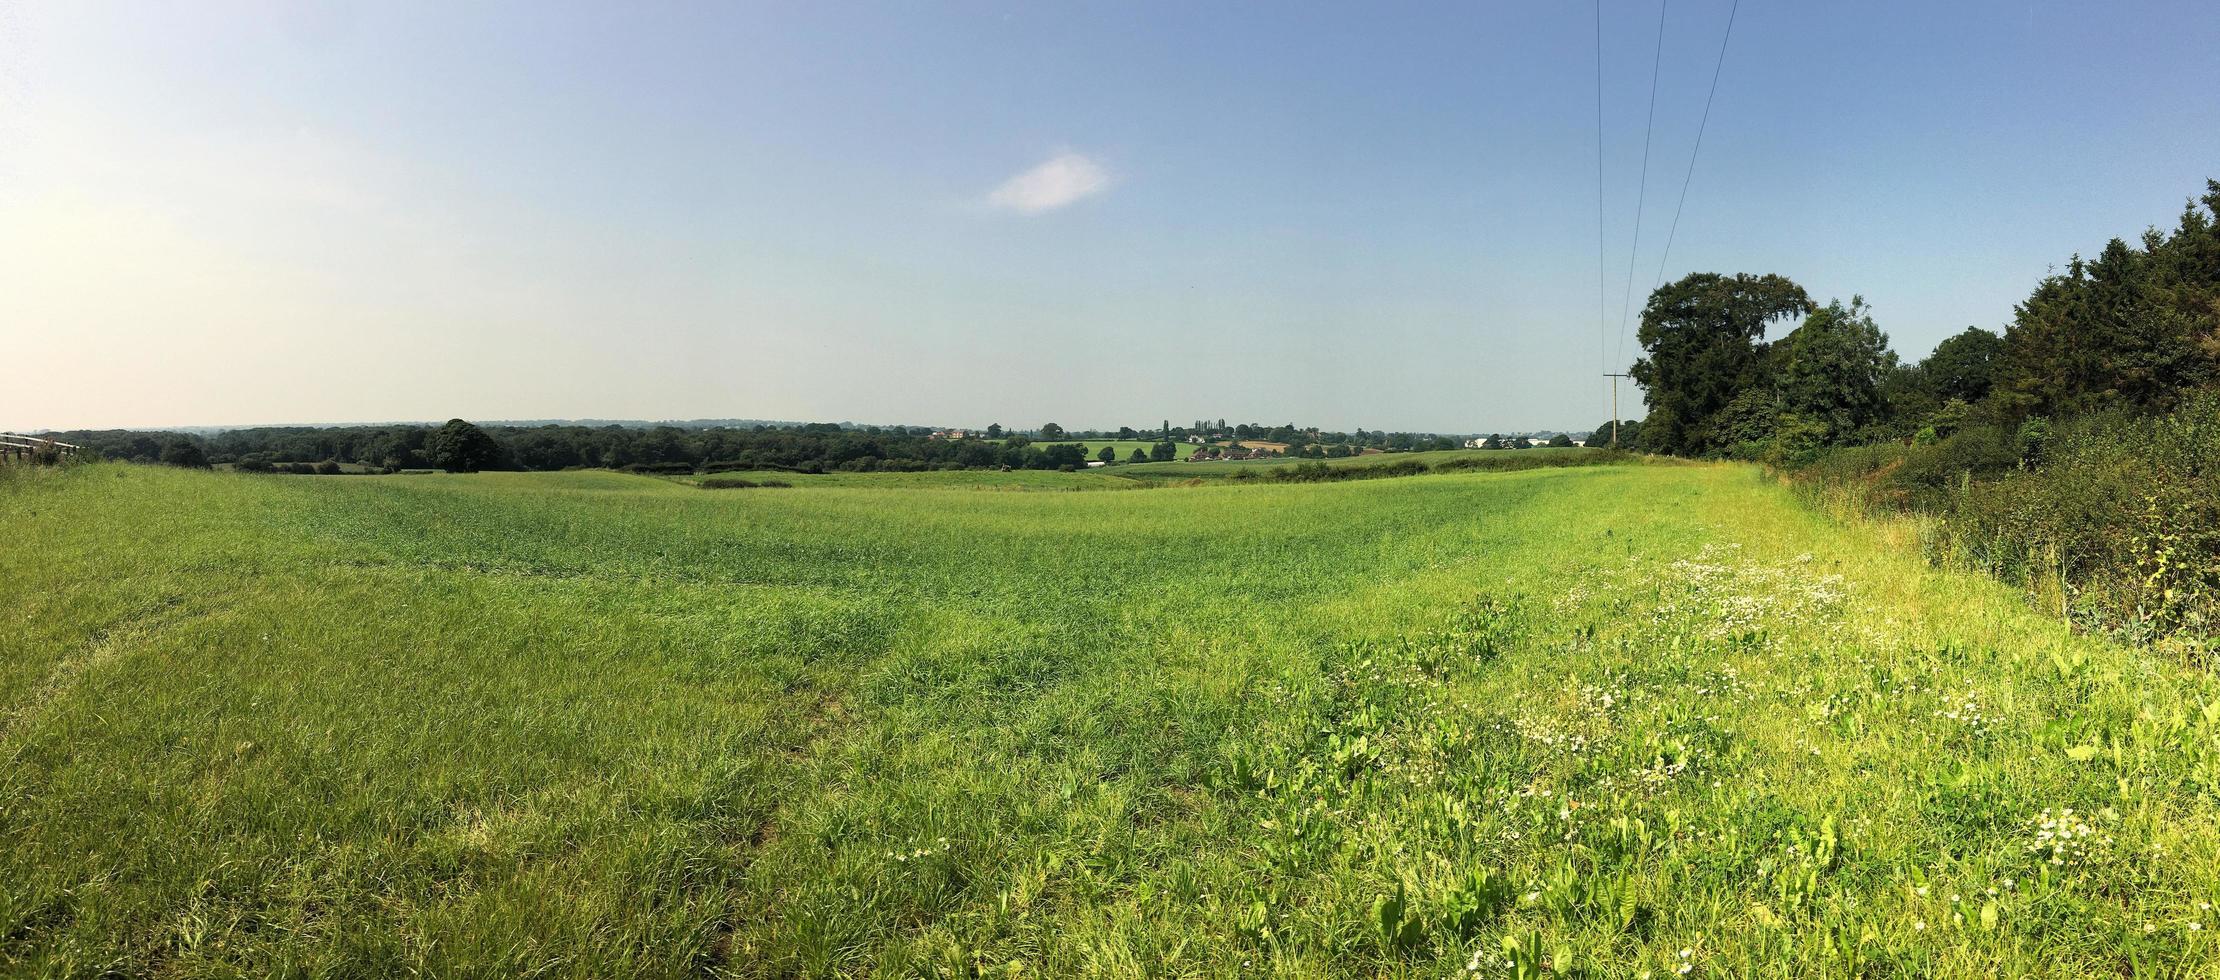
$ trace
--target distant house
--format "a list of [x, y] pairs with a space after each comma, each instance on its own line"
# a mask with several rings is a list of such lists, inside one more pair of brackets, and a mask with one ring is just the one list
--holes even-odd
[[1192, 444], [1200, 445], [1205, 443], [1205, 438], [1200, 435], [1189, 435], [1187, 441]]

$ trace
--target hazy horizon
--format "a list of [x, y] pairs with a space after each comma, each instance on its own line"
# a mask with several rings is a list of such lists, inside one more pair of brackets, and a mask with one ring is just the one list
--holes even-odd
[[[1670, 5], [1603, 5], [1605, 244], [1598, 274], [1595, 11], [1588, 6], [1215, 9], [1166, 4], [836, 6], [799, 4], [641, 11], [566, 4], [279, 9], [248, 5], [25, 4], [0, 16], [0, 345], [9, 358], [0, 429], [279, 425], [290, 419], [744, 418], [1112, 429], [1168, 416], [1442, 433], [1584, 429], [1608, 414], [1600, 372], [1636, 355], [1621, 296], [1637, 311], [1655, 277], [1732, 0]], [[1741, 5], [1665, 277], [1696, 271], [1783, 273], [1821, 299], [1862, 294], [1907, 360], [1969, 325], [1998, 330], [2047, 270], [2174, 218], [2220, 169], [2219, 7], [2189, 2], [2138, 2], [2099, 19], [2063, 2], [1957, 4]], [[1653, 54], [1662, 50], [1645, 191], [1639, 186]], [[1644, 202], [1640, 251], [1629, 260], [1638, 195]], [[1641, 416], [1640, 392], [1626, 385], [1620, 414]]]
[[[773, 426], [794, 427], [817, 424], [834, 424], [851, 428], [941, 428], [983, 432], [989, 425], [1000, 424], [1007, 433], [1030, 434], [1054, 419], [1025, 424], [1000, 423], [957, 423], [926, 421], [877, 421], [852, 419], [648, 418], [551, 417], [467, 419], [475, 424], [500, 427], [530, 427], [543, 425], [652, 427], [665, 425], [686, 428]], [[387, 426], [439, 426], [448, 419], [396, 418], [375, 420], [304, 421], [87, 427], [0, 429], [27, 435], [76, 431], [173, 432], [199, 433], [268, 428], [373, 428]], [[1567, 434], [1586, 432], [1587, 426], [1481, 430], [1417, 430], [1394, 428], [1365, 430], [1444, 436]], [[1158, 430], [1129, 422], [1104, 426], [1064, 425], [1069, 432], [1116, 432], [1121, 426], [1134, 428], [1146, 436]], [[1227, 428], [1242, 424], [1276, 426], [1291, 420], [1226, 419]], [[1159, 420], [1178, 428], [1191, 428], [1195, 418]], [[1330, 426], [1314, 426], [1322, 431], [1339, 431]], [[1293, 419], [1292, 424], [1309, 427], [1309, 423]]]

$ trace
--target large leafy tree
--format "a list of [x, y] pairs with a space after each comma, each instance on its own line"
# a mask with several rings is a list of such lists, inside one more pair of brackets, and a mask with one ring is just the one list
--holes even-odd
[[1880, 385], [1884, 420], [1871, 431], [1878, 436], [1905, 437], [1937, 423], [1940, 415], [1947, 414], [1942, 427], [1951, 429], [1964, 422], [1970, 407], [1984, 401], [1991, 393], [2004, 360], [2005, 341], [1999, 334], [1969, 326], [1966, 330], [1943, 340], [1925, 360], [1915, 364], [1900, 364], [1886, 371]]
[[480, 470], [502, 468], [504, 455], [500, 447], [486, 432], [470, 422], [460, 419], [452, 419], [425, 437], [423, 454], [433, 466], [452, 472], [475, 472]]
[[1646, 304], [1638, 337], [1647, 354], [1633, 365], [1630, 373], [1644, 388], [1649, 411], [1642, 433], [1646, 448], [1679, 455], [1696, 455], [1722, 448], [1726, 442], [1716, 428], [1717, 416], [1737, 395], [1761, 381], [1764, 333], [1771, 322], [1808, 313], [1813, 305], [1805, 290], [1785, 277], [1696, 273], [1656, 290]]
[[[1640, 438], [1641, 420], [1617, 420], [1617, 446], [1622, 449], [1633, 448]], [[1593, 429], [1585, 442], [1587, 446], [1608, 448], [1612, 446], [1613, 424], [1612, 420], [1607, 420]]]
[[1964, 331], [1943, 340], [1919, 366], [1923, 383], [1938, 401], [1960, 400], [1969, 403], [1979, 402], [1987, 397], [1993, 385], [2004, 348], [2004, 339], [1996, 333], [1970, 326]]
[[159, 456], [160, 461], [167, 465], [188, 468], [206, 468], [210, 465], [207, 457], [199, 443], [188, 438], [180, 437], [170, 441], [161, 448]]
[[1787, 355], [1778, 386], [1780, 409], [1809, 424], [1817, 438], [1828, 444], [1842, 443], [1882, 417], [1884, 406], [1881, 389], [1884, 376], [1896, 366], [1896, 355], [1889, 349], [1886, 335], [1877, 327], [1862, 297], [1854, 297], [1847, 306], [1837, 300], [1812, 312], [1801, 326], [1786, 338]]

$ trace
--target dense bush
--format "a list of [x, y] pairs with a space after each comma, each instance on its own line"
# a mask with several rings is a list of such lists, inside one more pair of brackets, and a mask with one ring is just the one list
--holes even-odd
[[1598, 448], [1576, 453], [1512, 453], [1460, 456], [1442, 460], [1433, 464], [1432, 469], [1437, 472], [1451, 472], [1465, 470], [1510, 471], [1630, 462], [1640, 458], [1636, 453]]
[[2138, 642], [2162, 642], [2203, 652], [2220, 626], [2220, 388], [2188, 394], [2176, 410], [2159, 416], [2115, 408], [2055, 424], [2037, 419], [2009, 431], [1994, 425], [1971, 426], [1936, 441], [1850, 447], [1831, 451], [1796, 474], [1808, 486], [1850, 491], [1862, 502], [1935, 514], [1938, 552], [2054, 597], [2077, 622]]
[[2070, 610], [2077, 618], [2138, 640], [2209, 637], [2220, 623], [2220, 478], [2220, 389], [2190, 396], [2177, 411], [2156, 417], [2109, 410], [2061, 427], [2044, 448], [2046, 461], [2002, 479], [1972, 483], [1947, 516], [1953, 540], [1980, 564], [2019, 580], [2051, 573], [2068, 589]]
[[1358, 479], [1390, 478], [1417, 475], [1430, 472], [1431, 468], [1426, 463], [1416, 460], [1404, 460], [1385, 464], [1330, 466], [1320, 460], [1305, 460], [1288, 466], [1278, 467], [1268, 471], [1269, 478], [1281, 482], [1328, 482]]

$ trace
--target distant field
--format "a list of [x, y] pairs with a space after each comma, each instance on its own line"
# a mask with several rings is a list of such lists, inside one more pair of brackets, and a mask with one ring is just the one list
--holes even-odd
[[[350, 462], [336, 463], [345, 474], [365, 474], [383, 471], [379, 468], [360, 463]], [[213, 468], [222, 471], [229, 471], [235, 468], [232, 464], [228, 463], [216, 464]], [[279, 465], [292, 465], [290, 464], [275, 464]]]
[[[1090, 441], [1074, 440], [1060, 440], [1058, 441], [1034, 441], [1032, 445], [1042, 447], [1057, 445], [1078, 445], [1086, 449], [1090, 461], [1105, 446], [1115, 449], [1121, 461], [1125, 459], [1137, 448], [1145, 454], [1157, 444], [1157, 440], [1094, 440]], [[1182, 456], [1193, 448], [1183, 441], [1174, 444], [1181, 447]], [[999, 442], [1005, 440], [993, 440]]]
[[919, 472], [891, 472], [802, 474], [779, 471], [742, 471], [672, 479], [691, 485], [706, 479], [736, 479], [783, 482], [796, 487], [819, 487], [1014, 490], [1130, 489], [1142, 484], [1117, 474], [1122, 467], [1107, 467], [1067, 473], [1053, 470], [943, 470]]
[[[1337, 468], [1382, 466], [1413, 461], [1431, 466], [1453, 461], [1483, 469], [1499, 467], [1512, 468], [1545, 459], [1560, 463], [1601, 457], [1583, 454], [1599, 454], [1604, 451], [1575, 448], [1538, 448], [1525, 450], [1449, 450], [1401, 453], [1387, 453], [1322, 460], [1328, 466]], [[1119, 468], [1120, 475], [1143, 478], [1224, 476], [1240, 470], [1268, 469], [1295, 464], [1302, 460], [1283, 458], [1251, 460], [1186, 462], [1184, 452], [1180, 460], [1162, 463], [1135, 464]]]
[[1745, 465], [1594, 465], [1312, 484], [1171, 481], [1136, 493], [979, 493], [951, 475], [862, 474], [784, 490], [712, 491], [614, 472], [288, 478], [112, 465], [0, 471], [0, 973], [24, 976], [786, 977], [790, 976], [1763, 977], [2211, 976], [2220, 960], [2220, 681], [2196, 666], [2075, 635], [1992, 579], [1929, 568], [1908, 525], [1839, 525]]

